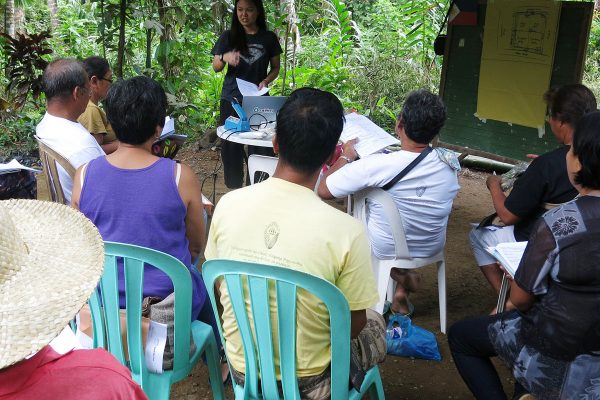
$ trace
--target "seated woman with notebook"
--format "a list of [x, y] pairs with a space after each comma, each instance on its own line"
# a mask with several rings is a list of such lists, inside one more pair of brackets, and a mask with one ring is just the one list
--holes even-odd
[[[152, 154], [152, 144], [161, 133], [165, 120], [167, 101], [164, 91], [156, 81], [142, 75], [128, 80], [116, 82], [111, 88], [106, 99], [107, 116], [121, 144], [115, 152], [91, 161], [77, 170], [74, 182], [72, 205], [82, 211], [98, 228], [104, 240], [138, 245], [158, 250], [171, 255], [180, 260], [190, 271], [192, 282], [192, 319], [198, 319], [216, 326], [203, 281], [193, 262], [201, 253], [205, 244], [205, 226], [200, 183], [192, 169], [167, 158], [162, 158]], [[165, 274], [152, 266], [145, 265], [143, 298], [151, 298], [150, 302], [163, 300], [173, 293], [173, 284]], [[125, 306], [124, 285], [122, 272], [120, 272], [121, 307]]]
[[589, 393], [596, 393], [600, 379], [600, 274], [600, 149], [600, 111], [595, 111], [581, 118], [576, 127], [572, 145], [566, 156], [569, 179], [579, 193], [578, 198], [549, 211], [537, 222], [511, 286], [510, 299], [518, 310], [458, 322], [449, 331], [448, 339], [457, 369], [473, 394], [479, 399], [507, 399], [500, 380], [489, 358], [497, 355], [511, 367], [516, 381], [514, 398], [519, 399], [522, 394], [529, 392], [539, 399], [588, 398]]

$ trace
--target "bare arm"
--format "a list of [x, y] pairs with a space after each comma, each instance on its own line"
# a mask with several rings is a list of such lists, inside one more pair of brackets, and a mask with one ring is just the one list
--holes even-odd
[[506, 196], [502, 190], [501, 185], [501, 177], [499, 176], [493, 175], [488, 177], [486, 184], [489, 190], [491, 195], [494, 208], [498, 216], [502, 222], [506, 225], [513, 225], [520, 221], [521, 218], [509, 211], [505, 206]]
[[214, 55], [212, 63], [213, 69], [215, 72], [219, 72], [223, 70], [226, 64], [229, 64], [233, 66], [237, 66], [239, 64], [240, 54], [238, 51], [230, 51], [223, 54], [223, 61], [221, 61], [221, 55]]
[[71, 206], [74, 208], [79, 210], [79, 203], [81, 192], [81, 173], [83, 166], [83, 165], [77, 169], [73, 179], [73, 183], [71, 201]]
[[358, 155], [355, 150], [354, 147], [358, 139], [352, 139], [343, 144], [341, 156], [334, 162], [327, 171], [323, 178], [320, 182], [318, 189], [318, 194], [321, 198], [326, 199], [333, 199], [334, 197], [329, 190], [326, 184], [327, 177], [343, 167], [347, 164], [357, 159]]
[[99, 145], [102, 145], [104, 140], [105, 133], [92, 133], [92, 135], [95, 139]]
[[536, 297], [525, 291], [516, 284], [514, 280], [512, 280], [511, 285], [510, 296], [510, 300], [515, 306], [519, 311], [524, 312], [528, 311], [531, 307], [535, 301], [535, 298]]
[[186, 206], [187, 210], [185, 221], [186, 227], [186, 235], [189, 242], [189, 250], [193, 261], [197, 258], [202, 251], [205, 245], [206, 235], [203, 212], [203, 207], [201, 197], [201, 187], [198, 179], [190, 167], [181, 164], [181, 175], [178, 187], [179, 192], [183, 201]]
[[366, 325], [367, 319], [366, 314], [366, 310], [362, 309], [364, 310], [351, 311], [351, 337], [352, 339], [356, 338]]
[[107, 155], [113, 153], [117, 149], [119, 145], [119, 141], [117, 140], [111, 142], [110, 143], [102, 144], [101, 145], [102, 148]]
[[280, 69], [280, 55], [276, 55], [270, 59], [270, 71], [263, 81], [261, 81], [258, 86], [260, 90], [265, 87], [266, 87], [278, 77]]

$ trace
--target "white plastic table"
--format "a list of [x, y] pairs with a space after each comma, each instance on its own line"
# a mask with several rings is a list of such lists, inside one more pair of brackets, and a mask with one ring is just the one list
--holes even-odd
[[230, 142], [239, 143], [245, 145], [257, 146], [262, 147], [273, 147], [272, 141], [272, 137], [270, 136], [264, 139], [253, 139], [240, 137], [237, 132], [233, 133], [225, 130], [224, 126], [219, 126], [217, 129], [217, 136], [222, 139]]

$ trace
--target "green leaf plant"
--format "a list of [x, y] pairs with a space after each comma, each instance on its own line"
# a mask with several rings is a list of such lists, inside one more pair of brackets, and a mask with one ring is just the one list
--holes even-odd
[[4, 52], [7, 56], [7, 72], [8, 83], [6, 90], [11, 98], [8, 101], [12, 104], [12, 108], [17, 110], [23, 108], [30, 94], [35, 103], [42, 92], [42, 84], [41, 79], [43, 71], [48, 64], [46, 57], [54, 52], [48, 47], [48, 40], [51, 36], [48, 30], [37, 34], [18, 33], [13, 37], [3, 33], [0, 35], [3, 39], [2, 47]]

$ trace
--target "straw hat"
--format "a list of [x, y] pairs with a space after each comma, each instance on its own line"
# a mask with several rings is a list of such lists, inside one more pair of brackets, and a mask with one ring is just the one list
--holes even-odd
[[104, 256], [103, 242], [97, 229], [85, 216], [75, 209], [61, 204], [32, 200], [0, 201], [0, 369], [7, 367], [38, 351], [56, 337], [86, 302], [98, 282], [103, 270]]

